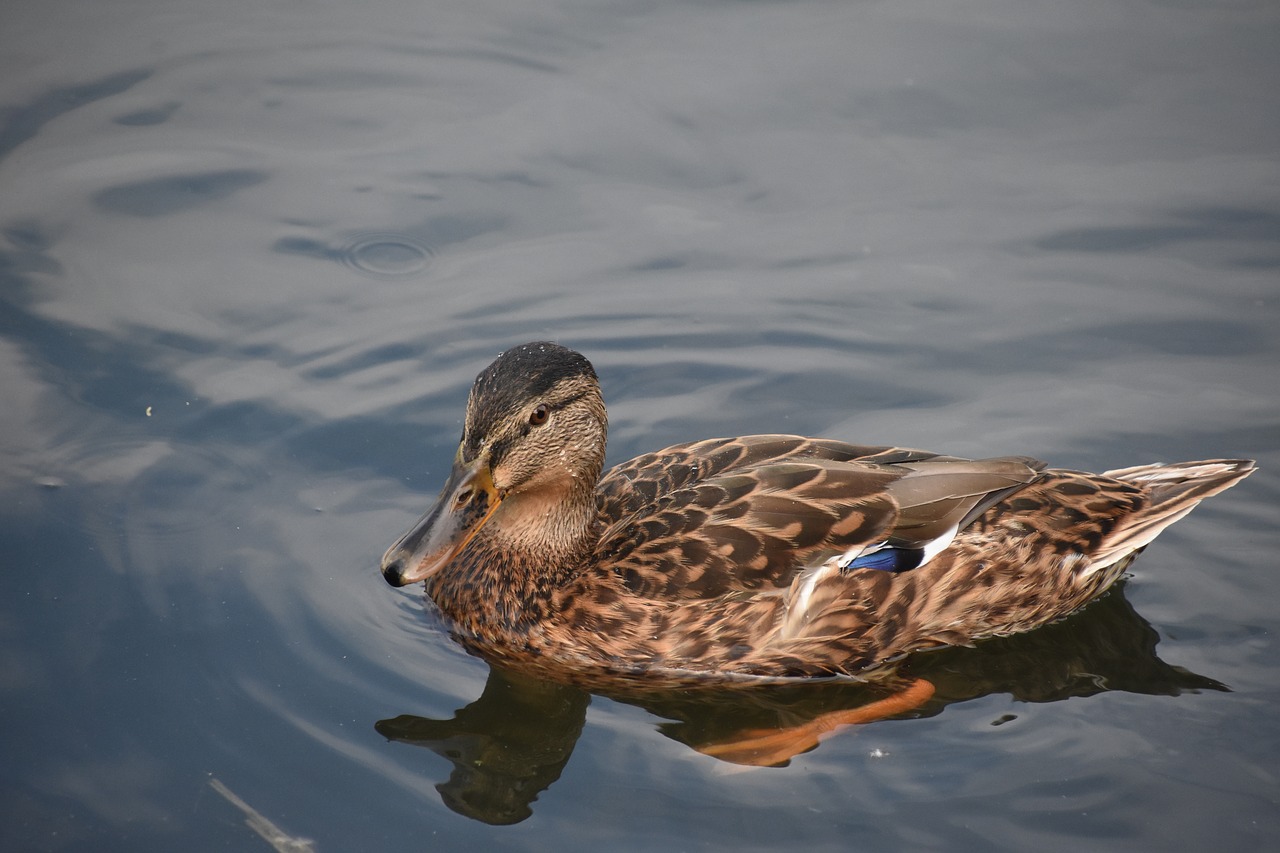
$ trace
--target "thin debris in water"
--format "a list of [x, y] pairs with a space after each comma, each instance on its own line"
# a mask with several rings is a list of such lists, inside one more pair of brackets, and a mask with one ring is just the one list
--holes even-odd
[[218, 779], [211, 777], [210, 782], [211, 787], [246, 815], [245, 824], [271, 845], [279, 853], [315, 853], [315, 843], [309, 839], [290, 836], [278, 827], [273, 822], [249, 805]]

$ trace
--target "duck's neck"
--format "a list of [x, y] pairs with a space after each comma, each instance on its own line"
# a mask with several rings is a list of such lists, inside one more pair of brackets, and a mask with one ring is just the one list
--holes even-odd
[[595, 497], [589, 490], [583, 495], [520, 495], [517, 500], [507, 499], [457, 558], [427, 582], [427, 592], [441, 610], [460, 630], [481, 640], [500, 640], [507, 642], [549, 616], [552, 593], [579, 574], [591, 554], [598, 537]]

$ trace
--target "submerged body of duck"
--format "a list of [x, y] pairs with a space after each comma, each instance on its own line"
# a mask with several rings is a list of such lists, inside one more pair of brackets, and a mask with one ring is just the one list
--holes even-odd
[[469, 396], [462, 441], [438, 503], [382, 558], [382, 573], [396, 587], [420, 581], [463, 645], [496, 663], [587, 678], [721, 680], [858, 675], [911, 651], [1026, 631], [1068, 615], [1105, 591], [1139, 550], [1203, 499], [1230, 487], [1253, 471], [1249, 460], [1219, 460], [1133, 467], [1097, 474], [1052, 469], [1024, 456], [972, 461], [915, 450], [779, 435], [715, 439], [670, 447], [617, 466], [602, 476], [608, 420], [595, 372], [584, 356], [553, 343], [531, 343], [508, 350], [478, 376]]

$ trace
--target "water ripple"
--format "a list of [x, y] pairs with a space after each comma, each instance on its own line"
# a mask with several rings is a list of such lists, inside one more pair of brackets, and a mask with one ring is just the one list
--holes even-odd
[[417, 274], [428, 267], [433, 257], [430, 249], [406, 235], [390, 232], [361, 234], [341, 250], [341, 259], [349, 267], [363, 273], [377, 277], [395, 278]]
[[299, 236], [280, 238], [273, 246], [274, 251], [337, 262], [360, 273], [376, 278], [401, 278], [415, 275], [425, 270], [432, 262], [434, 251], [422, 241], [400, 231], [371, 231], [355, 233], [336, 246], [319, 239]]

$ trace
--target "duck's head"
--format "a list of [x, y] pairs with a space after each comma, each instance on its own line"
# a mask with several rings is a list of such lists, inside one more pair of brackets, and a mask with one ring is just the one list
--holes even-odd
[[507, 350], [475, 379], [468, 399], [463, 435], [449, 476], [434, 506], [383, 555], [383, 577], [395, 587], [426, 580], [451, 562], [477, 535], [526, 562], [554, 562], [578, 551], [589, 532], [594, 512], [594, 489], [602, 471], [608, 422], [597, 378], [589, 361], [577, 352], [550, 342], [533, 342]]

